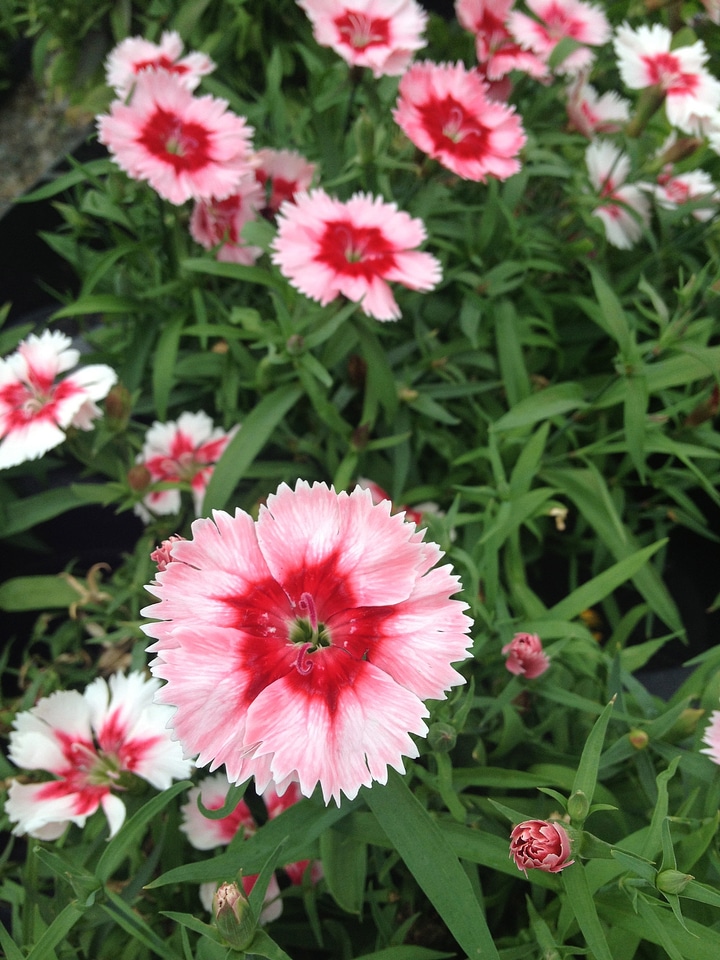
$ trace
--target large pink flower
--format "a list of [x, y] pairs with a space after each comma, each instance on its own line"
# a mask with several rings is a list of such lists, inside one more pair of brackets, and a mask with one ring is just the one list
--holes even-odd
[[212, 72], [216, 66], [206, 54], [194, 52], [182, 58], [183, 42], [177, 31], [164, 31], [160, 43], [156, 44], [141, 37], [128, 37], [116, 46], [109, 55], [106, 62], [106, 77], [108, 85], [114, 88], [119, 97], [125, 99], [132, 89], [138, 74], [145, 70], [163, 70], [176, 75], [187, 89], [194, 90], [198, 85], [202, 77]]
[[463, 178], [484, 181], [489, 176], [503, 180], [519, 171], [520, 165], [517, 155], [525, 143], [525, 137], [520, 120], [512, 107], [489, 100], [487, 86], [478, 74], [467, 70], [463, 64], [436, 64], [426, 61], [415, 64], [402, 78], [399, 85], [399, 99], [393, 114], [396, 121], [411, 141], [420, 149]]
[[703, 67], [710, 56], [701, 40], [691, 45], [671, 49], [673, 34], [661, 24], [643, 25], [634, 30], [625, 22], [617, 29], [614, 43], [620, 75], [628, 88], [639, 89], [655, 86], [665, 94], [665, 107], [668, 120], [673, 125], [688, 133], [698, 133], [703, 121], [714, 117], [720, 106], [720, 83]]
[[16, 352], [0, 361], [0, 469], [15, 466], [25, 461], [36, 459], [65, 440], [65, 432], [70, 426], [90, 431], [94, 420], [102, 414], [95, 402], [105, 397], [117, 379], [115, 372], [108, 366], [99, 364], [81, 367], [60, 380], [59, 375], [76, 367], [80, 353], [72, 348], [70, 338], [57, 331], [45, 331], [39, 335], [31, 334], [19, 344]]
[[586, 160], [590, 182], [599, 194], [600, 202], [592, 213], [603, 221], [608, 242], [619, 249], [629, 249], [637, 243], [642, 235], [643, 229], [649, 225], [650, 215], [649, 203], [641, 188], [645, 184], [629, 184], [625, 182], [630, 171], [630, 158], [611, 143], [599, 140], [591, 142], [586, 151]]
[[416, 51], [425, 45], [423, 34], [428, 16], [415, 0], [298, 0], [299, 5], [305, 12], [312, 23], [314, 36], [318, 44], [330, 47], [350, 65], [370, 68], [375, 76], [403, 74]]
[[413, 250], [427, 237], [423, 223], [378, 197], [357, 193], [347, 203], [331, 197], [320, 188], [297, 195], [294, 202], [283, 203], [278, 220], [278, 233], [273, 245], [273, 261], [294, 286], [307, 296], [325, 305], [340, 295], [360, 304], [366, 314], [382, 321], [398, 319], [401, 313], [387, 282], [394, 281], [415, 290], [428, 291], [441, 280], [441, 268], [438, 260], [429, 253]]
[[134, 776], [142, 778], [159, 790], [167, 789], [173, 780], [188, 777], [193, 764], [184, 758], [179, 744], [170, 739], [167, 724], [172, 712], [168, 707], [154, 704], [153, 697], [160, 684], [137, 671], [126, 675], [117, 672], [108, 682], [98, 677], [82, 693], [75, 691], [60, 691], [38, 701], [33, 708], [16, 716], [10, 737], [9, 757], [18, 767], [51, 773], [56, 779], [30, 784], [12, 780], [4, 810], [15, 826], [13, 832], [45, 839], [57, 839], [71, 822], [83, 827], [88, 816], [101, 807], [108, 819], [111, 836], [118, 831], [125, 818], [125, 805], [115, 791], [125, 791], [131, 784]]
[[264, 192], [262, 186], [251, 174], [242, 179], [235, 192], [223, 199], [196, 200], [189, 226], [191, 235], [195, 241], [208, 250], [218, 247], [216, 254], [216, 260], [224, 262], [231, 262], [247, 265], [253, 264], [263, 252], [260, 247], [245, 244], [242, 239], [242, 230], [245, 224], [255, 219], [264, 202]]
[[464, 681], [451, 664], [467, 657], [469, 623], [463, 602], [450, 598], [460, 587], [449, 566], [435, 566], [443, 553], [400, 516], [391, 516], [389, 502], [374, 505], [369, 491], [336, 492], [324, 484], [299, 481], [294, 490], [284, 484], [261, 506], [258, 521], [239, 509], [234, 516], [219, 511], [192, 524], [193, 539], [174, 543], [169, 564], [146, 589], [160, 600], [143, 612], [159, 620], [142, 628], [156, 641], [148, 649], [157, 655], [150, 667], [154, 675], [167, 681], [157, 698], [177, 708], [171, 724], [188, 753], [199, 752], [198, 765], [225, 766], [230, 781], [241, 782], [254, 775], [259, 793], [273, 780], [280, 794], [294, 780], [308, 797], [319, 782], [325, 800], [355, 797], [361, 785], [386, 781], [388, 765], [402, 771], [402, 756], [418, 756], [411, 734], [427, 734], [425, 699], [443, 699], [449, 688]]
[[150, 492], [136, 508], [136, 512], [149, 523], [152, 514], [169, 514], [179, 512], [181, 505], [180, 486], [189, 485], [192, 491], [196, 515], [201, 512], [202, 503], [214, 466], [239, 427], [227, 432], [215, 427], [210, 417], [202, 411], [182, 413], [177, 421], [155, 422], [147, 432], [144, 445], [136, 461], [146, 467], [152, 482], [178, 485]]
[[556, 72], [573, 73], [590, 66], [594, 55], [584, 45], [594, 46], [603, 44], [610, 38], [611, 28], [603, 10], [598, 6], [578, 0], [527, 0], [527, 6], [538, 19], [517, 11], [511, 12], [508, 18], [509, 30], [520, 44], [547, 62], [560, 41], [567, 38], [583, 45], [574, 50], [555, 67]]
[[224, 198], [235, 190], [243, 177], [251, 171], [250, 146], [252, 131], [245, 119], [230, 112], [226, 101], [210, 96], [194, 97], [177, 75], [164, 71], [146, 70], [138, 74], [131, 101], [116, 100], [111, 104], [109, 113], [98, 118], [99, 140], [107, 146], [117, 164], [131, 177], [146, 181], [162, 196], [177, 206], [190, 199]]

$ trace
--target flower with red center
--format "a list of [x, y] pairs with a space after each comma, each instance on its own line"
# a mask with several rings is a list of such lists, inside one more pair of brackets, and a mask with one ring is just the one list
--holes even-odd
[[502, 648], [502, 654], [507, 656], [506, 667], [513, 674], [533, 679], [544, 673], [550, 667], [550, 661], [543, 649], [541, 640], [537, 634], [519, 633], [514, 636], [512, 640]]
[[705, 745], [700, 752], [708, 755], [714, 763], [720, 765], [720, 711], [713, 711], [710, 716], [710, 721], [703, 734], [702, 741]]
[[167, 726], [172, 711], [167, 707], [154, 704], [153, 697], [160, 684], [137, 671], [127, 674], [115, 673], [108, 682], [98, 677], [82, 693], [75, 691], [60, 691], [38, 701], [33, 708], [16, 716], [9, 742], [9, 757], [18, 767], [51, 773], [55, 779], [37, 783], [22, 783], [12, 780], [4, 810], [15, 826], [13, 832], [43, 839], [57, 839], [71, 822], [83, 827], [87, 818], [101, 806], [108, 820], [111, 836], [117, 833], [125, 818], [125, 805], [115, 791], [127, 789], [138, 776], [159, 790], [167, 789], [173, 780], [188, 777], [193, 763], [184, 759], [180, 745], [171, 739]]
[[571, 52], [554, 68], [556, 72], [573, 73], [589, 66], [594, 56], [586, 47], [603, 45], [610, 38], [611, 28], [603, 10], [599, 7], [581, 0], [527, 0], [527, 5], [538, 20], [518, 11], [511, 12], [508, 19], [509, 30], [520, 44], [548, 63], [558, 43], [567, 38], [582, 45]]
[[519, 870], [537, 869], [556, 874], [576, 861], [571, 859], [571, 843], [567, 831], [556, 821], [533, 820], [521, 822], [512, 829], [510, 843], [510, 855]]
[[268, 148], [258, 151], [254, 157], [258, 165], [255, 170], [255, 176], [267, 193], [265, 208], [273, 216], [278, 212], [283, 202], [293, 200], [296, 194], [308, 190], [311, 184], [316, 168], [315, 164], [310, 163], [301, 155], [295, 151], [287, 150], [276, 150]]
[[375, 77], [403, 74], [415, 53], [425, 45], [423, 34], [428, 17], [416, 0], [297, 0], [311, 22], [316, 43], [331, 48], [351, 66], [370, 67]]
[[630, 158], [608, 141], [593, 141], [586, 150], [586, 161], [590, 181], [599, 195], [601, 202], [592, 212], [603, 221], [608, 242], [619, 249], [629, 249], [641, 238], [643, 229], [649, 225], [650, 215], [650, 206], [641, 189], [643, 185], [629, 184], [625, 182], [630, 171]]
[[[672, 165], [668, 163], [657, 177], [653, 193], [658, 204], [666, 209], [672, 210], [687, 204], [692, 204], [691, 212], [693, 217], [699, 221], [707, 221], [713, 218], [717, 212], [717, 207], [720, 202], [720, 193], [716, 188], [711, 176], [705, 171], [700, 169], [677, 174], [673, 173]], [[704, 201], [702, 206], [697, 201]]]
[[642, 25], [635, 31], [625, 22], [617, 28], [614, 44], [620, 75], [626, 86], [632, 89], [655, 87], [665, 96], [665, 109], [669, 123], [689, 133], [697, 133], [704, 120], [710, 120], [717, 112], [720, 105], [720, 83], [703, 68], [710, 56], [701, 40], [691, 45], [671, 49], [673, 34], [662, 24]]
[[520, 120], [512, 107], [489, 99], [487, 85], [476, 72], [468, 71], [463, 64], [437, 64], [427, 61], [414, 64], [400, 81], [398, 102], [393, 114], [396, 121], [411, 141], [420, 149], [464, 179], [483, 181], [489, 176], [504, 180], [519, 171], [520, 165], [517, 156], [526, 140]]
[[382, 321], [397, 319], [402, 315], [387, 282], [394, 281], [414, 290], [428, 291], [441, 280], [440, 262], [429, 253], [413, 250], [427, 237], [423, 223], [379, 198], [357, 192], [347, 203], [331, 197], [320, 188], [297, 195], [294, 202], [283, 203], [278, 220], [278, 233], [272, 245], [273, 261], [294, 286], [307, 296], [325, 305], [340, 295], [360, 304], [365, 314]]
[[212, 96], [194, 97], [177, 75], [164, 71], [146, 70], [138, 74], [130, 103], [118, 99], [111, 104], [109, 113], [98, 117], [99, 140], [108, 147], [114, 161], [132, 178], [146, 181], [163, 197], [177, 206], [190, 199], [224, 198], [236, 190], [243, 177], [252, 171], [250, 152], [252, 131], [245, 119], [230, 112], [226, 101]]
[[75, 368], [80, 355], [78, 350], [71, 348], [71, 339], [58, 331], [45, 331], [39, 335], [31, 334], [19, 344], [14, 354], [0, 360], [0, 469], [15, 466], [26, 461], [36, 459], [64, 441], [68, 427], [90, 430], [101, 412], [95, 402], [105, 397], [118, 378], [109, 366], [100, 364], [83, 366], [61, 379], [59, 375]]
[[145, 70], [161, 70], [175, 74], [186, 88], [192, 91], [197, 87], [203, 76], [212, 72], [216, 68], [213, 62], [206, 54], [194, 52], [182, 58], [183, 42], [177, 31], [164, 31], [161, 37], [160, 43], [156, 44], [141, 37], [128, 37], [116, 46], [109, 55], [106, 62], [106, 82], [124, 100], [131, 91], [138, 74]]
[[257, 521], [239, 509], [234, 516], [219, 511], [192, 524], [192, 539], [173, 544], [169, 566], [146, 589], [160, 601], [143, 611], [158, 621], [142, 628], [154, 639], [152, 673], [166, 682], [157, 699], [176, 708], [171, 725], [188, 753], [199, 752], [198, 765], [224, 766], [231, 782], [243, 782], [253, 775], [260, 794], [272, 779], [281, 793], [294, 780], [308, 797], [319, 782], [325, 800], [356, 797], [360, 786], [386, 782], [389, 765], [402, 772], [402, 757], [419, 755], [410, 734], [427, 735], [425, 699], [443, 699], [449, 688], [464, 681], [451, 664], [467, 657], [469, 621], [463, 602], [451, 598], [460, 586], [449, 565], [435, 566], [443, 554], [435, 544], [423, 542], [423, 532], [390, 511], [390, 503], [373, 504], [369, 491], [336, 492], [324, 484], [299, 481], [294, 490], [283, 484], [261, 507]]
[[507, 27], [507, 22], [514, 0], [456, 0], [455, 7], [460, 24], [475, 35], [476, 53], [482, 75], [489, 81], [498, 81], [514, 70], [524, 72], [536, 79], [543, 79], [548, 76], [548, 68], [544, 61], [531, 51], [523, 48], [516, 41]]
[[597, 135], [617, 132], [629, 118], [629, 102], [613, 91], [606, 92], [601, 95], [590, 85], [586, 81], [586, 75], [580, 74], [568, 89], [567, 110], [571, 128], [590, 139]]
[[254, 176], [250, 175], [243, 178], [237, 188], [236, 192], [221, 200], [213, 198], [209, 199], [197, 200], [194, 206], [189, 225], [190, 233], [194, 240], [206, 249], [210, 250], [217, 247], [216, 257], [218, 261], [252, 265], [264, 251], [259, 247], [245, 244], [242, 240], [242, 230], [245, 224], [255, 219], [263, 204], [263, 189]]
[[177, 485], [151, 491], [134, 510], [148, 523], [153, 514], [179, 513], [181, 505], [180, 485], [189, 486], [192, 491], [196, 515], [201, 512], [203, 498], [215, 465], [239, 427], [234, 427], [229, 433], [215, 427], [212, 420], [204, 411], [194, 412], [185, 412], [176, 420], [163, 423], [155, 421], [147, 433], [142, 450], [137, 458], [137, 463], [142, 465], [149, 471], [151, 482]]

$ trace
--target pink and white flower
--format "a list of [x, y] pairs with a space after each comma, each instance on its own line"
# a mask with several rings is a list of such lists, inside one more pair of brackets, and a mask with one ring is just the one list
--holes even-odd
[[443, 553], [400, 516], [391, 516], [389, 502], [374, 505], [369, 491], [336, 492], [325, 484], [299, 481], [294, 490], [284, 484], [261, 506], [257, 521], [238, 508], [233, 516], [219, 511], [192, 524], [192, 539], [173, 544], [169, 566], [146, 589], [160, 601], [142, 612], [158, 621], [142, 628], [156, 641], [147, 649], [157, 655], [150, 667], [155, 676], [167, 681], [158, 694], [159, 701], [177, 707], [171, 725], [188, 753], [199, 752], [198, 765], [224, 766], [232, 783], [254, 778], [261, 794], [272, 780], [281, 795], [294, 780], [308, 797], [319, 782], [325, 800], [356, 797], [360, 786], [386, 782], [389, 765], [402, 772], [402, 756], [415, 757], [419, 752], [410, 735], [427, 735], [425, 699], [443, 699], [450, 687], [465, 681], [451, 664], [467, 657], [469, 623], [463, 602], [451, 598], [460, 586], [449, 565], [435, 566]]
[[512, 829], [510, 843], [510, 855], [519, 870], [538, 869], [545, 872], [556, 873], [575, 862], [571, 858], [571, 844], [569, 835], [563, 826], [555, 821], [546, 821], [533, 819], [520, 823]]
[[243, 178], [234, 193], [221, 200], [215, 198], [199, 200], [195, 202], [189, 225], [191, 235], [195, 241], [206, 249], [210, 250], [217, 247], [216, 257], [218, 261], [252, 265], [263, 253], [262, 248], [246, 244], [242, 241], [242, 230], [245, 224], [256, 218], [264, 203], [264, 190], [254, 176], [250, 175]]
[[258, 151], [255, 155], [256, 167], [255, 176], [266, 192], [265, 208], [273, 216], [278, 212], [283, 202], [293, 200], [296, 194], [309, 190], [317, 166], [295, 151], [289, 150], [276, 150], [268, 148]]
[[590, 181], [599, 195], [601, 202], [592, 212], [603, 221], [608, 242], [619, 249], [629, 249], [637, 243], [650, 222], [650, 205], [639, 184], [629, 184], [625, 182], [630, 171], [630, 158], [608, 141], [593, 141], [586, 150], [586, 162]]
[[509, 30], [520, 44], [547, 63], [561, 40], [570, 39], [582, 45], [570, 53], [554, 68], [555, 72], [574, 73], [588, 67], [594, 58], [587, 46], [601, 46], [609, 40], [611, 33], [610, 25], [602, 9], [598, 6], [578, 0], [527, 0], [527, 5], [537, 19], [518, 11], [512, 11], [508, 18]]
[[482, 75], [492, 82], [500, 80], [513, 70], [524, 72], [536, 79], [545, 79], [548, 75], [547, 64], [531, 51], [522, 47], [509, 31], [507, 24], [514, 0], [456, 0], [455, 5], [457, 17], [462, 26], [475, 35], [476, 53]]
[[656, 87], [665, 94], [665, 107], [668, 120], [673, 125], [688, 133], [698, 133], [703, 122], [716, 114], [720, 105], [720, 84], [705, 68], [709, 55], [702, 41], [686, 46], [671, 49], [673, 35], [663, 24], [642, 25], [634, 31], [626, 22], [617, 28], [614, 43], [620, 75], [626, 86], [632, 89]]
[[415, 0], [297, 0], [311, 22], [316, 43], [331, 48], [351, 66], [370, 68], [376, 78], [385, 75], [400, 75], [406, 70], [415, 52], [425, 45], [423, 34], [428, 16]]
[[466, 69], [462, 63], [440, 64], [425, 61], [413, 65], [400, 81], [398, 102], [393, 114], [397, 123], [412, 142], [421, 150], [461, 177], [482, 182], [489, 177], [504, 179], [518, 172], [521, 166], [517, 157], [526, 140], [520, 120], [512, 107], [489, 99], [487, 85], [477, 73]]
[[113, 159], [130, 177], [148, 182], [162, 197], [177, 205], [191, 199], [222, 199], [235, 191], [244, 177], [253, 170], [250, 160], [252, 130], [245, 119], [229, 112], [227, 101], [210, 96], [194, 97], [177, 75], [162, 71], [145, 70], [138, 74], [130, 104], [118, 99], [111, 104], [109, 113], [98, 117], [99, 140], [108, 147]]
[[296, 195], [294, 202], [283, 203], [278, 220], [278, 232], [272, 246], [272, 260], [295, 287], [307, 296], [325, 305], [341, 295], [360, 304], [365, 314], [382, 321], [399, 319], [401, 313], [388, 282], [397, 282], [413, 290], [429, 291], [441, 280], [441, 265], [433, 255], [413, 249], [426, 239], [424, 223], [379, 198], [357, 192], [346, 203], [331, 197], [320, 188]]
[[38, 458], [65, 440], [67, 429], [71, 427], [86, 430], [93, 429], [93, 421], [102, 415], [96, 402], [104, 398], [117, 380], [115, 372], [107, 365], [97, 364], [80, 367], [62, 379], [60, 375], [76, 368], [81, 354], [71, 346], [71, 339], [58, 331], [46, 331], [39, 335], [31, 334], [19, 344], [14, 353], [0, 360], [0, 469], [11, 467]]
[[[427, 501], [412, 506], [402, 505], [397, 509], [392, 505], [392, 512], [402, 513], [405, 519], [414, 523], [419, 526], [422, 522], [425, 515], [430, 514], [440, 517], [445, 515], [436, 502]], [[370, 492], [374, 504], [378, 504], [385, 500], [392, 503], [389, 494], [373, 480], [360, 477], [357, 481], [357, 486]]]
[[204, 411], [192, 412], [185, 411], [177, 420], [164, 423], [155, 421], [147, 433], [142, 450], [137, 458], [137, 463], [146, 467], [153, 483], [174, 484], [178, 486], [151, 491], [134, 510], [148, 523], [153, 515], [179, 513], [181, 506], [181, 487], [189, 487], [192, 492], [196, 515], [201, 513], [203, 499], [215, 465], [240, 426], [235, 427], [228, 432], [214, 426], [212, 419]]
[[551, 664], [548, 655], [544, 652], [540, 638], [537, 634], [517, 633], [509, 643], [502, 647], [502, 654], [507, 657], [505, 666], [509, 672], [516, 675], [523, 676], [527, 679], [535, 679], [546, 671]]
[[593, 139], [597, 135], [617, 132], [629, 119], [630, 102], [613, 91], [608, 91], [600, 95], [586, 80], [586, 75], [580, 74], [568, 89], [567, 111], [571, 127], [589, 139]]
[[703, 734], [702, 741], [706, 746], [700, 749], [700, 752], [708, 755], [713, 762], [720, 765], [720, 711], [713, 711], [710, 716], [710, 721]]
[[[699, 169], [683, 173], [675, 174], [671, 165], [667, 165], [658, 176], [653, 191], [657, 203], [665, 209], [676, 209], [687, 203], [693, 203], [692, 216], [699, 221], [709, 221], [717, 212], [717, 207], [720, 202], [720, 194], [710, 176], [706, 171]], [[704, 201], [702, 206], [695, 205], [697, 201]]]
[[197, 87], [203, 77], [215, 70], [215, 65], [208, 55], [198, 52], [193, 52], [182, 58], [183, 42], [177, 31], [164, 31], [158, 45], [141, 37], [128, 37], [118, 44], [110, 53], [106, 62], [106, 79], [109, 86], [113, 88], [120, 98], [125, 99], [131, 91], [139, 74], [146, 70], [162, 70], [176, 75], [184, 86], [191, 91]]
[[116, 792], [125, 790], [138, 776], [159, 790], [167, 789], [174, 780], [190, 776], [192, 762], [183, 758], [180, 744], [171, 740], [167, 725], [173, 710], [152, 701], [160, 684], [137, 671], [127, 674], [115, 673], [108, 682], [98, 677], [82, 692], [60, 691], [38, 701], [34, 707], [16, 716], [9, 742], [9, 757], [19, 768], [50, 773], [56, 778], [37, 783], [24, 783], [12, 780], [4, 810], [14, 825], [13, 832], [48, 840], [57, 839], [71, 822], [83, 828], [88, 817], [101, 807], [106, 815], [112, 837], [120, 829], [126, 814], [125, 805]]

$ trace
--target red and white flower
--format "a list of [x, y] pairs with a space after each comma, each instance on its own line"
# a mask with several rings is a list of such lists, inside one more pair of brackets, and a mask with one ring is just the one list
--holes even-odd
[[150, 667], [155, 676], [167, 681], [157, 699], [176, 708], [171, 725], [188, 753], [199, 752], [198, 765], [225, 766], [229, 780], [241, 783], [253, 775], [260, 794], [273, 780], [280, 795], [295, 780], [306, 797], [320, 784], [325, 801], [356, 797], [360, 786], [386, 782], [389, 765], [402, 772], [402, 757], [419, 755], [410, 734], [427, 735], [425, 699], [443, 699], [450, 687], [465, 681], [451, 664], [467, 657], [469, 620], [463, 612], [467, 604], [451, 598], [460, 586], [449, 565], [435, 566], [443, 553], [400, 516], [391, 516], [389, 502], [374, 505], [369, 491], [337, 492], [324, 484], [299, 481], [294, 490], [284, 484], [261, 506], [257, 521], [238, 508], [234, 516], [219, 511], [192, 524], [192, 540], [174, 543], [168, 567], [146, 589], [160, 601], [143, 611], [158, 621], [142, 628], [156, 641], [147, 649], [157, 655]]
[[307, 296], [325, 305], [342, 295], [359, 304], [366, 314], [382, 321], [399, 319], [401, 313], [388, 282], [396, 282], [414, 290], [429, 291], [441, 280], [441, 265], [433, 255], [413, 249], [425, 240], [426, 232], [422, 221], [398, 210], [397, 206], [367, 194], [356, 193], [346, 203], [331, 197], [321, 189], [315, 189], [295, 196], [295, 201], [283, 203], [278, 220], [278, 232], [272, 246], [272, 260], [295, 287]]
[[487, 85], [477, 73], [466, 69], [462, 63], [440, 64], [425, 61], [413, 65], [400, 81], [398, 102], [393, 114], [397, 123], [412, 142], [421, 150], [461, 177], [482, 182], [489, 177], [504, 179], [518, 172], [521, 166], [517, 157], [526, 140], [520, 120], [512, 107], [489, 99]]
[[197, 87], [203, 77], [215, 70], [215, 64], [207, 55], [199, 52], [193, 52], [183, 57], [183, 42], [177, 31], [164, 31], [158, 45], [141, 37], [128, 37], [116, 46], [109, 55], [106, 62], [106, 79], [109, 86], [113, 88], [120, 98], [125, 99], [131, 91], [139, 74], [146, 70], [162, 70], [176, 75], [185, 87], [192, 91]]
[[508, 18], [509, 30], [521, 45], [530, 50], [547, 63], [561, 40], [570, 39], [582, 45], [570, 53], [554, 68], [555, 72], [573, 73], [588, 67], [593, 59], [593, 53], [586, 47], [603, 45], [610, 38], [611, 28], [603, 10], [598, 6], [578, 0], [527, 0], [527, 5], [537, 19], [518, 11], [512, 11]]
[[167, 514], [178, 513], [181, 507], [181, 489], [188, 486], [192, 491], [196, 515], [201, 512], [203, 499], [215, 465], [239, 427], [234, 427], [229, 433], [215, 427], [212, 420], [203, 410], [195, 413], [185, 411], [177, 420], [164, 423], [155, 421], [147, 433], [142, 450], [137, 458], [137, 463], [143, 465], [149, 471], [151, 482], [178, 485], [173, 487], [151, 491], [134, 510], [148, 523], [153, 514]]
[[189, 225], [191, 235], [195, 241], [206, 249], [210, 250], [217, 247], [216, 257], [218, 261], [252, 265], [263, 253], [262, 248], [243, 243], [242, 230], [245, 224], [255, 219], [264, 204], [264, 190], [254, 176], [250, 175], [243, 178], [234, 193], [221, 200], [213, 198], [209, 199], [197, 200], [194, 206]]
[[60, 691], [38, 701], [34, 707], [16, 716], [10, 736], [9, 757], [20, 768], [52, 774], [56, 778], [37, 783], [24, 783], [12, 780], [4, 810], [14, 825], [13, 832], [48, 840], [57, 839], [71, 822], [83, 828], [88, 817], [101, 807], [107, 817], [111, 837], [120, 829], [126, 814], [125, 805], [116, 792], [126, 790], [135, 777], [140, 777], [159, 790], [167, 789], [174, 780], [190, 776], [192, 761], [184, 759], [180, 745], [171, 739], [167, 727], [172, 709], [154, 703], [154, 695], [160, 684], [138, 672], [116, 673], [108, 682], [98, 677], [82, 692]]
[[109, 113], [98, 117], [99, 140], [108, 147], [113, 159], [130, 177], [148, 182], [162, 197], [177, 205], [191, 199], [225, 198], [236, 190], [243, 177], [252, 171], [250, 160], [252, 129], [243, 118], [231, 113], [225, 100], [209, 96], [194, 97], [176, 74], [151, 70], [138, 73], [131, 101], [116, 100], [111, 104]]
[[713, 711], [710, 716], [710, 722], [703, 732], [702, 741], [705, 745], [700, 752], [708, 755], [713, 762], [720, 765], [720, 711]]
[[514, 0], [456, 0], [455, 4], [456, 14], [461, 25], [475, 35], [476, 53], [482, 75], [490, 82], [498, 81], [514, 70], [524, 72], [536, 79], [545, 79], [548, 75], [547, 64], [531, 51], [522, 47], [509, 31], [507, 24]]
[[[676, 209], [688, 203], [694, 204], [691, 211], [693, 217], [700, 221], [707, 221], [716, 215], [720, 194], [711, 177], [706, 171], [699, 169], [683, 173], [674, 173], [670, 163], [658, 175], [653, 190], [653, 194], [658, 204], [666, 209]], [[703, 201], [703, 206], [695, 205], [699, 201]]]
[[608, 242], [619, 249], [629, 249], [637, 243], [650, 220], [650, 207], [647, 197], [642, 193], [641, 184], [629, 184], [625, 182], [630, 171], [630, 158], [608, 141], [593, 141], [586, 150], [586, 162], [590, 181], [599, 195], [601, 202], [592, 212], [603, 221]]
[[117, 380], [115, 372], [104, 364], [87, 365], [60, 379], [60, 375], [76, 368], [81, 354], [71, 346], [71, 339], [58, 331], [45, 331], [39, 335], [31, 334], [19, 344], [14, 353], [0, 360], [0, 469], [15, 466], [26, 461], [36, 459], [65, 440], [67, 429], [71, 427], [86, 430], [93, 429], [93, 421], [103, 414], [95, 402], [104, 398]]
[[617, 132], [628, 121], [630, 103], [613, 91], [608, 91], [600, 95], [586, 80], [586, 75], [580, 74], [568, 89], [567, 111], [571, 127], [589, 139], [593, 139], [597, 135]]
[[620, 75], [626, 86], [632, 89], [656, 87], [665, 94], [665, 107], [668, 120], [671, 124], [688, 133], [698, 133], [703, 122], [716, 114], [720, 105], [720, 83], [705, 68], [709, 55], [701, 40], [691, 45], [671, 49], [673, 34], [662, 24], [642, 25], [634, 31], [626, 22], [617, 28], [614, 43]]
[[316, 43], [330, 47], [350, 65], [370, 68], [376, 78], [385, 75], [400, 75], [406, 70], [415, 52], [425, 45], [423, 34], [428, 16], [415, 0], [297, 0], [311, 22]]
[[258, 151], [255, 155], [256, 166], [255, 176], [266, 192], [265, 208], [273, 216], [278, 212], [283, 202], [293, 200], [296, 194], [309, 190], [317, 166], [295, 151], [287, 150], [276, 150], [268, 148]]

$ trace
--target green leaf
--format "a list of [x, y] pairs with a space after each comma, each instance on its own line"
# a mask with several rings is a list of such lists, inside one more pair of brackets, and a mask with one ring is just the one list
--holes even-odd
[[596, 784], [600, 760], [602, 753], [606, 731], [615, 702], [614, 699], [606, 705], [602, 713], [596, 720], [584, 746], [579, 762], [577, 771], [573, 784], [571, 795], [578, 793], [584, 794], [587, 799], [588, 804], [592, 802]]
[[268, 270], [257, 267], [253, 267], [232, 263], [221, 262], [204, 258], [189, 258], [181, 261], [180, 266], [182, 270], [235, 280], [247, 283], [257, 284], [275, 289], [282, 289], [284, 284], [280, 277]]
[[67, 935], [72, 928], [83, 915], [84, 909], [75, 902], [70, 902], [62, 910], [44, 932], [27, 956], [27, 960], [47, 960], [56, 946], [66, 939]]
[[26, 956], [15, 943], [2, 922], [0, 920], [0, 944], [5, 954], [7, 960], [26, 960]]
[[166, 419], [168, 402], [175, 377], [175, 369], [180, 340], [185, 320], [184, 316], [177, 316], [165, 324], [158, 339], [152, 366], [152, 373], [153, 395], [155, 406], [155, 413], [158, 420], [162, 421]]
[[585, 392], [580, 384], [572, 382], [564, 382], [539, 390], [520, 400], [493, 424], [493, 429], [497, 431], [511, 430], [532, 425], [575, 410], [588, 408], [589, 404], [585, 398]]
[[64, 513], [83, 505], [83, 501], [77, 491], [83, 487], [77, 484], [77, 488], [62, 486], [18, 500], [9, 500], [0, 507], [0, 537], [5, 538], [21, 533]]
[[229, 443], [215, 467], [206, 491], [203, 506], [203, 514], [207, 514], [213, 509], [223, 509], [232, 495], [237, 485], [257, 455], [267, 443], [276, 427], [302, 395], [301, 389], [294, 385], [284, 385], [262, 399], [246, 417], [240, 429]]
[[588, 883], [584, 866], [578, 861], [563, 870], [562, 878], [567, 896], [567, 901], [574, 914], [584, 938], [593, 953], [596, 960], [613, 960], [596, 908]]
[[0, 584], [0, 609], [13, 612], [37, 610], [66, 609], [79, 598], [78, 591], [72, 587], [68, 581], [57, 575], [39, 575], [13, 578]]
[[529, 397], [531, 393], [530, 382], [525, 363], [518, 331], [519, 323], [515, 309], [509, 301], [501, 301], [495, 305], [495, 337], [502, 382], [506, 392], [511, 411], [524, 399]]
[[263, 957], [269, 960], [292, 960], [264, 930], [258, 929], [255, 934], [250, 944], [247, 948], [246, 955], [254, 955]]
[[613, 290], [597, 270], [593, 266], [588, 267], [590, 273], [594, 290], [601, 312], [604, 328], [618, 344], [621, 354], [625, 357], [629, 357], [633, 349], [633, 338], [626, 314]]
[[349, 913], [360, 914], [364, 900], [367, 866], [367, 845], [336, 830], [330, 829], [320, 836], [320, 849], [324, 878], [331, 894], [339, 906]]
[[[178, 954], [149, 926], [138, 912], [133, 910], [125, 901], [112, 890], [105, 890], [109, 901], [101, 905], [103, 910], [110, 916], [112, 920], [126, 932], [143, 944], [164, 960], [181, 960]], [[38, 956], [37, 960], [47, 960]]]
[[53, 321], [61, 318], [92, 314], [107, 314], [111, 313], [130, 314], [138, 314], [141, 310], [141, 305], [139, 301], [126, 297], [122, 297], [112, 294], [93, 294], [79, 299], [52, 314]]
[[362, 789], [365, 800], [390, 840], [456, 940], [471, 960], [478, 958], [500, 959], [483, 912], [468, 878], [459, 861], [446, 842], [435, 821], [410, 790], [400, 774], [390, 769], [387, 785]]

